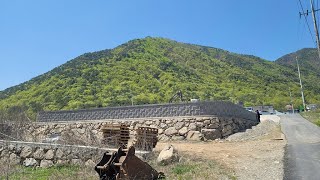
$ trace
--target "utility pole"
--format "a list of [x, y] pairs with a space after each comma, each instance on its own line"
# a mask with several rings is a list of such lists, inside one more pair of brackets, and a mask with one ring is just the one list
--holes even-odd
[[292, 112], [294, 115], [294, 108], [292, 96], [290, 87], [289, 86], [289, 91], [291, 104]]
[[303, 105], [304, 111], [306, 107], [304, 96], [303, 89], [303, 87], [301, 77], [300, 69], [299, 66], [298, 59], [296, 56], [296, 59], [298, 70], [300, 85], [301, 93]]
[[316, 36], [317, 47], [319, 58], [320, 60], [320, 45], [319, 34], [318, 30], [316, 17], [315, 14], [314, 4], [313, 0], [310, 0], [311, 6], [312, 15], [313, 19], [315, 32]]

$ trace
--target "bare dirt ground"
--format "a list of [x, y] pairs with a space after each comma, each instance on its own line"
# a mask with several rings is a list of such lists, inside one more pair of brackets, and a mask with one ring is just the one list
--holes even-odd
[[[208, 142], [170, 142], [179, 152], [193, 156], [201, 157], [203, 159], [214, 160], [233, 170], [236, 178], [241, 180], [258, 179], [264, 179], [268, 180], [273, 179], [283, 179], [283, 164], [284, 150], [286, 142], [278, 124], [280, 118], [276, 116], [261, 117], [261, 123], [252, 129], [248, 130], [245, 132], [236, 134], [228, 139], [224, 140]], [[160, 152], [166, 143], [158, 143], [156, 150]]]

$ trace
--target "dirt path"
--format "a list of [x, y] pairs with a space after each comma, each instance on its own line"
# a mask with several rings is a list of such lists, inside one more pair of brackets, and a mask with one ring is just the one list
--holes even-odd
[[[268, 180], [273, 179], [283, 179], [283, 162], [284, 148], [286, 143], [285, 140], [281, 140], [283, 137], [278, 125], [269, 132], [262, 134], [252, 132], [259, 131], [267, 126], [270, 126], [270, 121], [265, 121], [252, 130], [250, 130], [244, 135], [258, 134], [250, 140], [240, 141], [227, 141], [199, 142], [195, 143], [187, 142], [170, 142], [178, 151], [191, 156], [198, 156], [202, 158], [213, 159], [234, 170], [237, 179], [242, 179], [246, 180], [253, 179], [264, 179]], [[166, 143], [159, 143], [156, 148], [157, 150], [161, 150]]]

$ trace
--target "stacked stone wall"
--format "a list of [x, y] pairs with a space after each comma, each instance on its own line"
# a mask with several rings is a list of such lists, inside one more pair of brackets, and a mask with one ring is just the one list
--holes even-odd
[[55, 144], [37, 143], [33, 143], [14, 141], [4, 141], [0, 140], [0, 163], [4, 165], [5, 164], [17, 165], [17, 164], [36, 167], [36, 166], [45, 167], [50, 167], [54, 165], [66, 165], [70, 164], [82, 166], [84, 165], [92, 168], [101, 158], [103, 153], [107, 151], [106, 149], [93, 147], [79, 146], [61, 145]]
[[100, 130], [103, 125], [108, 124], [113, 124], [124, 123], [129, 125], [130, 133], [131, 137], [134, 137], [135, 130], [139, 127], [150, 127], [158, 129], [158, 138], [160, 141], [179, 140], [212, 140], [226, 137], [232, 134], [252, 127], [258, 122], [245, 119], [232, 117], [199, 116], [197, 117], [186, 117], [164, 118], [150, 118], [146, 119], [122, 120], [87, 121], [79, 122], [67, 122], [61, 123], [57, 122], [45, 123], [29, 123], [21, 125], [18, 127], [13, 127], [13, 129], [23, 129], [20, 134], [21, 139], [18, 140], [37, 142], [46, 142], [49, 137], [54, 134], [59, 135], [58, 143], [65, 144], [73, 144], [84, 145], [101, 146], [101, 142], [103, 135]]

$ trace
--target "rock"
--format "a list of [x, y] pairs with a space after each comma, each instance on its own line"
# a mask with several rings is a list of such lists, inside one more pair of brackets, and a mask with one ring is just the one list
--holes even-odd
[[178, 130], [179, 130], [183, 127], [185, 123], [183, 122], [177, 122], [175, 125], [175, 129]]
[[177, 134], [178, 132], [175, 127], [171, 127], [165, 130], [165, 135], [171, 136]]
[[203, 134], [204, 139], [208, 140], [212, 140], [221, 138], [221, 134], [220, 130], [216, 129], [202, 129], [201, 132], [201, 134]]
[[33, 153], [33, 157], [36, 159], [43, 159], [44, 155], [44, 150], [41, 148], [38, 149]]
[[10, 164], [19, 165], [21, 160], [20, 157], [13, 153], [11, 153], [9, 157]]
[[71, 164], [76, 165], [77, 165], [81, 166], [83, 163], [81, 159], [72, 159], [71, 162]]
[[68, 161], [66, 160], [57, 160], [56, 164], [57, 166], [61, 166], [68, 165]]
[[163, 129], [167, 127], [167, 124], [163, 123], [162, 124], [161, 122], [160, 127]]
[[188, 132], [188, 128], [186, 127], [184, 127], [179, 130], [179, 135], [183, 136]]
[[56, 152], [56, 158], [58, 159], [62, 159], [64, 157], [64, 153], [61, 149], [57, 149]]
[[40, 163], [40, 167], [43, 168], [48, 168], [53, 166], [53, 162], [50, 160], [42, 160]]
[[158, 140], [161, 141], [169, 141], [170, 139], [171, 138], [165, 135], [166, 134], [162, 134], [158, 136]]
[[20, 154], [21, 159], [22, 158], [26, 158], [31, 156], [32, 152], [32, 148], [29, 146], [25, 146], [22, 150]]
[[189, 130], [194, 131], [198, 128], [197, 127], [195, 123], [190, 123], [189, 126]]
[[8, 147], [9, 151], [14, 152], [16, 148], [15, 147], [14, 145], [10, 144]]
[[207, 128], [210, 129], [216, 129], [220, 127], [221, 126], [217, 123], [215, 123], [207, 125]]
[[161, 134], [165, 131], [163, 129], [158, 129], [158, 134]]
[[189, 131], [187, 135], [187, 138], [186, 139], [190, 141], [201, 141], [202, 139], [202, 134], [198, 131]]
[[150, 121], [147, 121], [146, 120], [145, 125], [149, 126], [154, 122]]
[[51, 149], [49, 149], [44, 156], [46, 160], [52, 160], [54, 157], [54, 151]]
[[171, 140], [176, 141], [181, 141], [185, 139], [185, 137], [183, 136], [173, 136], [172, 135]]
[[204, 125], [208, 125], [212, 122], [209, 120], [205, 120], [204, 123]]
[[172, 145], [166, 145], [162, 151], [160, 153], [157, 159], [157, 163], [162, 165], [166, 165], [179, 160], [177, 152]]
[[92, 160], [90, 159], [86, 161], [85, 164], [86, 167], [91, 167], [91, 168], [95, 167], [96, 163]]
[[33, 167], [38, 166], [38, 162], [33, 158], [27, 158], [23, 161], [23, 165], [27, 167]]

